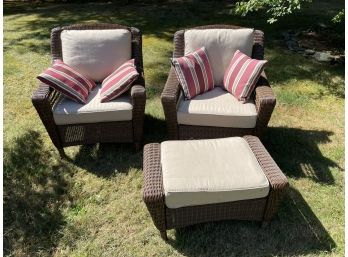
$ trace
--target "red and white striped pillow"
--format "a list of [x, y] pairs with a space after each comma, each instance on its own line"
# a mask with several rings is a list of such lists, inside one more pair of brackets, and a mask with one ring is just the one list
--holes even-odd
[[198, 95], [208, 91], [214, 88], [214, 82], [213, 75], [209, 60], [206, 52], [204, 47], [199, 49], [182, 57], [178, 58], [171, 58], [172, 65], [174, 66], [177, 76], [182, 87], [186, 98], [190, 99]]
[[103, 80], [102, 84], [102, 88], [100, 94], [101, 98], [101, 102], [106, 102], [111, 100], [119, 96], [128, 90], [131, 86], [133, 82], [137, 79], [139, 75], [134, 64], [134, 59], [131, 59], [122, 65], [111, 74]]
[[75, 70], [71, 67], [60, 60], [55, 60], [52, 66], [45, 71], [36, 77], [41, 81], [61, 93], [68, 98], [75, 101], [79, 103], [85, 104], [87, 101], [89, 92], [96, 86], [95, 82], [91, 79], [81, 74]]
[[225, 89], [232, 94], [239, 100], [245, 102], [249, 99], [262, 72], [267, 62], [266, 60], [259, 60], [253, 59], [248, 56], [237, 50], [234, 55], [227, 70], [225, 72], [223, 84]]

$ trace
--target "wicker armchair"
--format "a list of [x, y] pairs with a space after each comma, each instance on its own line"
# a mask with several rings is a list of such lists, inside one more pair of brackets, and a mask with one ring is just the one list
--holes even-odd
[[[252, 99], [255, 103], [256, 115], [256, 125], [251, 128], [219, 127], [215, 126], [212, 124], [208, 126], [179, 124], [177, 113], [178, 106], [182, 98], [181, 86], [176, 76], [174, 68], [171, 68], [168, 78], [161, 96], [161, 99], [165, 115], [168, 131], [169, 139], [194, 139], [213, 138], [234, 136], [253, 135], [260, 136], [265, 128], [266, 128], [276, 103], [276, 98], [267, 80], [265, 73], [263, 72], [252, 95]], [[255, 30], [254, 35], [254, 40], [252, 50], [252, 58], [259, 59], [263, 59], [264, 55], [264, 33], [259, 30]], [[173, 57], [179, 57], [184, 56], [185, 44], [185, 30], [180, 30], [175, 33], [174, 38], [174, 48]], [[210, 25], [208, 26], [204, 26], [192, 28], [201, 30], [210, 29], [239, 29], [243, 28], [231, 25]]]
[[131, 32], [131, 58], [135, 58], [135, 64], [140, 75], [138, 79], [133, 84], [130, 91], [125, 94], [130, 94], [130, 102], [132, 106], [131, 115], [131, 120], [103, 122], [89, 123], [80, 123], [60, 125], [56, 123], [53, 113], [53, 108], [62, 97], [59, 93], [45, 84], [40, 84], [32, 96], [32, 102], [38, 113], [53, 143], [56, 147], [62, 157], [65, 156], [63, 148], [68, 146], [88, 144], [92, 144], [100, 142], [119, 142], [124, 143], [129, 142], [134, 143], [136, 150], [140, 149], [143, 135], [143, 125], [145, 104], [146, 100], [145, 87], [145, 82], [143, 72], [142, 45], [142, 37], [141, 32], [137, 28], [124, 26], [115, 24], [77, 24], [68, 26], [54, 28], [51, 32], [51, 49], [52, 59], [62, 59], [62, 49], [61, 32], [65, 30], [98, 30], [125, 29]]

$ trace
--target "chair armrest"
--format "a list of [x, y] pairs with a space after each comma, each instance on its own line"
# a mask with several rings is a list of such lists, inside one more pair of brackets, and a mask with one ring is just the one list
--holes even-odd
[[131, 96], [133, 100], [134, 98], [133, 102], [135, 99], [135, 101], [139, 99], [146, 98], [146, 91], [144, 86], [135, 84], [131, 88]]
[[146, 100], [146, 91], [144, 86], [136, 84], [132, 86], [131, 91], [131, 95], [133, 108], [132, 113], [133, 126], [134, 138], [134, 142], [136, 143], [140, 143], [142, 142], [143, 134], [143, 130], [144, 116]]
[[50, 94], [52, 91], [48, 85], [41, 83], [40, 83], [38, 87], [33, 93], [32, 98], [32, 102], [40, 102], [49, 101], [49, 98]]
[[51, 88], [46, 84], [42, 83], [40, 83], [38, 87], [33, 93], [31, 98], [34, 105], [34, 106], [38, 104], [44, 104], [49, 105], [51, 110], [55, 103], [59, 98], [60, 94], [59, 92]]
[[273, 111], [276, 104], [276, 99], [273, 91], [269, 84], [269, 83], [266, 76], [264, 72], [263, 72], [256, 86], [255, 91], [255, 100], [257, 115], [257, 119], [255, 131], [256, 135], [260, 136], [265, 128], [266, 128], [271, 117]]
[[171, 139], [178, 139], [178, 135], [177, 112], [177, 104], [180, 98], [181, 87], [176, 75], [174, 68], [171, 68], [168, 78], [161, 96], [161, 100], [167, 124], [168, 132], [170, 140]]
[[33, 94], [31, 99], [34, 106], [38, 113], [40, 118], [46, 129], [52, 141], [57, 148], [61, 148], [62, 145], [55, 121], [54, 121], [52, 109], [60, 94], [56, 91], [50, 88], [48, 85], [41, 83], [37, 89]]
[[268, 152], [257, 137], [253, 136], [244, 136], [243, 138], [246, 140], [258, 161], [260, 165], [270, 184], [270, 189], [264, 215], [264, 221], [270, 221], [276, 213], [279, 205], [289, 186], [288, 181], [286, 177], [275, 162]]
[[180, 83], [175, 72], [174, 68], [172, 67], [170, 70], [164, 89], [161, 95], [161, 100], [167, 102], [171, 102], [176, 104], [179, 99], [179, 96], [181, 88]]
[[165, 214], [165, 198], [164, 194], [162, 173], [161, 168], [160, 144], [155, 143], [145, 145], [144, 149], [143, 170], [144, 175], [143, 194], [143, 199], [152, 218], [155, 225], [160, 231], [166, 231]]

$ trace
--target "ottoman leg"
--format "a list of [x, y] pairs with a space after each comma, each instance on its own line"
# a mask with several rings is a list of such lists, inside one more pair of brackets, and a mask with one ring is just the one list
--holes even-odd
[[142, 145], [141, 142], [134, 142], [134, 150], [137, 152], [140, 150]]
[[63, 148], [64, 147], [61, 147], [57, 148], [61, 159], [66, 159], [66, 157], [67, 157]]
[[262, 221], [261, 224], [261, 228], [265, 228], [269, 226], [270, 225], [270, 221]]
[[288, 181], [286, 177], [280, 169], [266, 149], [264, 147], [258, 138], [253, 136], [244, 136], [243, 138], [246, 140], [258, 161], [260, 165], [262, 170], [267, 178], [269, 182], [269, 193], [268, 198], [265, 209], [263, 219], [265, 223], [269, 222], [274, 217], [277, 212], [279, 205], [289, 186]]
[[160, 150], [160, 144], [155, 143], [145, 145], [144, 149], [143, 168], [144, 179], [143, 190], [143, 199], [145, 203], [153, 221], [156, 228], [160, 231], [161, 237], [165, 240], [167, 240], [166, 227], [166, 221], [165, 198], [163, 186], [161, 165]]
[[166, 230], [164, 231], [160, 231], [161, 236], [163, 240], [168, 241]]

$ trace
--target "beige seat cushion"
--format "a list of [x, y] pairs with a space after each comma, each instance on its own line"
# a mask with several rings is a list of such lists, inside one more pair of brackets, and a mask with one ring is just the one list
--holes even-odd
[[100, 82], [126, 61], [131, 59], [131, 32], [125, 29], [111, 29], [109, 30], [65, 30], [61, 32], [62, 51], [63, 61], [83, 74], [88, 76], [97, 82]]
[[188, 100], [181, 99], [178, 105], [177, 116], [178, 123], [185, 125], [207, 126], [222, 127], [245, 128], [254, 128], [256, 124], [257, 114], [255, 105], [252, 100], [244, 104], [236, 99], [233, 95], [221, 88], [217, 87], [212, 90], [197, 96], [195, 98]]
[[178, 208], [182, 207], [235, 201], [267, 197], [269, 190], [269, 183], [252, 151], [247, 143], [243, 138], [237, 137], [230, 137], [232, 138], [200, 140], [174, 141], [166, 141], [161, 144], [161, 159], [165, 197], [165, 203], [168, 208]]
[[252, 52], [254, 33], [254, 29], [209, 29], [203, 30], [193, 29], [185, 32], [185, 54], [192, 52], [203, 46], [206, 48], [209, 60], [212, 67], [215, 86], [219, 86], [223, 85], [223, 77], [236, 50], [239, 50], [251, 57]]
[[97, 86], [89, 95], [87, 103], [83, 105], [64, 97], [61, 98], [53, 108], [53, 116], [56, 124], [61, 125], [71, 124], [86, 123], [92, 123], [114, 121], [123, 121], [132, 120], [132, 108], [131, 99], [130, 95], [121, 96], [109, 102], [103, 103], [100, 102], [100, 91], [101, 87]]

